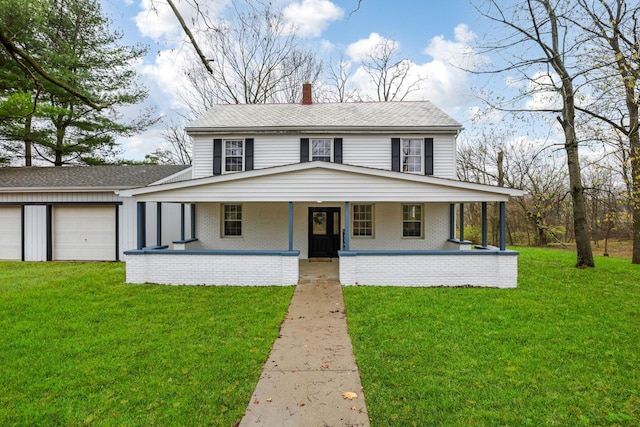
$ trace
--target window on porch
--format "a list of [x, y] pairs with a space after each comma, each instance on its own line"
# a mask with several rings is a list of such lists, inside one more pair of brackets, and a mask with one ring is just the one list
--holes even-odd
[[422, 213], [422, 205], [418, 204], [403, 204], [403, 237], [422, 237], [422, 224], [423, 220]]
[[238, 237], [242, 236], [242, 204], [223, 204], [223, 237]]
[[374, 224], [373, 217], [373, 204], [353, 204], [353, 228], [353, 237], [372, 237]]

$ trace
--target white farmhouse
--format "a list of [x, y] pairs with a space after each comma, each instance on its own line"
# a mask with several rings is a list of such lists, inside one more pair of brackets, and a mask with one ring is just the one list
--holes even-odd
[[[471, 286], [516, 287], [518, 253], [505, 248], [505, 204], [510, 197], [523, 195], [520, 190], [463, 182], [456, 179], [456, 138], [462, 126], [429, 102], [312, 103], [311, 85], [304, 85], [302, 104], [217, 105], [186, 128], [194, 140], [192, 179], [167, 182], [117, 192], [121, 198], [132, 197], [137, 203], [136, 248], [126, 252], [127, 282], [206, 285], [292, 285], [298, 282], [299, 262], [315, 258], [326, 258], [338, 263], [342, 285]], [[180, 237], [169, 247], [148, 237], [149, 203], [159, 206], [174, 204], [180, 206]], [[464, 203], [479, 203], [483, 209], [483, 242], [475, 246], [464, 239]], [[487, 246], [487, 203], [499, 203], [501, 228], [499, 247]]]

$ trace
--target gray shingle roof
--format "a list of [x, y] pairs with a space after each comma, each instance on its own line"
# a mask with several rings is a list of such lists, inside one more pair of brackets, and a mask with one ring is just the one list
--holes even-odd
[[106, 188], [129, 188], [145, 186], [188, 168], [188, 165], [107, 165], [101, 166], [51, 167], [0, 167], [0, 191], [4, 188], [46, 188], [50, 189], [61, 188], [85, 188], [89, 189]]
[[188, 131], [209, 130], [238, 129], [250, 130], [255, 129], [361, 129], [421, 129], [438, 128], [459, 129], [462, 125], [428, 101], [414, 101], [412, 102], [374, 102], [352, 103], [318, 103], [309, 105], [295, 104], [236, 104], [215, 106], [187, 127]]

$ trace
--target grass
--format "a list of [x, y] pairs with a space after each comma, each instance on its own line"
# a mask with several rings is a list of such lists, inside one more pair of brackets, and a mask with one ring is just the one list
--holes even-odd
[[125, 265], [118, 263], [20, 263], [2, 262], [0, 266], [0, 426], [30, 426], [89, 425], [93, 426], [186, 425], [231, 426], [241, 419], [289, 304], [293, 288], [185, 287], [123, 284]]
[[622, 259], [598, 257], [596, 269], [575, 269], [575, 254], [557, 250], [521, 249], [519, 287], [513, 290], [433, 288], [429, 289], [353, 287], [344, 288], [350, 333], [361, 374], [372, 426], [632, 426], [640, 425], [640, 267]]

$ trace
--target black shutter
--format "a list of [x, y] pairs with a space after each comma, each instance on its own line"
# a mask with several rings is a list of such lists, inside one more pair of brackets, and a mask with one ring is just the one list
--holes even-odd
[[400, 138], [391, 138], [391, 170], [396, 171], [400, 171]]
[[214, 139], [213, 144], [213, 175], [220, 175], [222, 172], [222, 139]]
[[246, 138], [245, 141], [245, 171], [253, 170], [254, 168], [254, 139], [252, 138]]
[[309, 160], [309, 138], [301, 138], [300, 141], [300, 162], [308, 162]]
[[334, 138], [334, 149], [333, 147], [334, 153], [334, 163], [341, 163], [343, 162], [342, 155], [342, 151], [343, 139], [341, 138]]
[[434, 147], [433, 138], [424, 138], [424, 157], [425, 171], [425, 175], [434, 175], [434, 160], [433, 151]]

